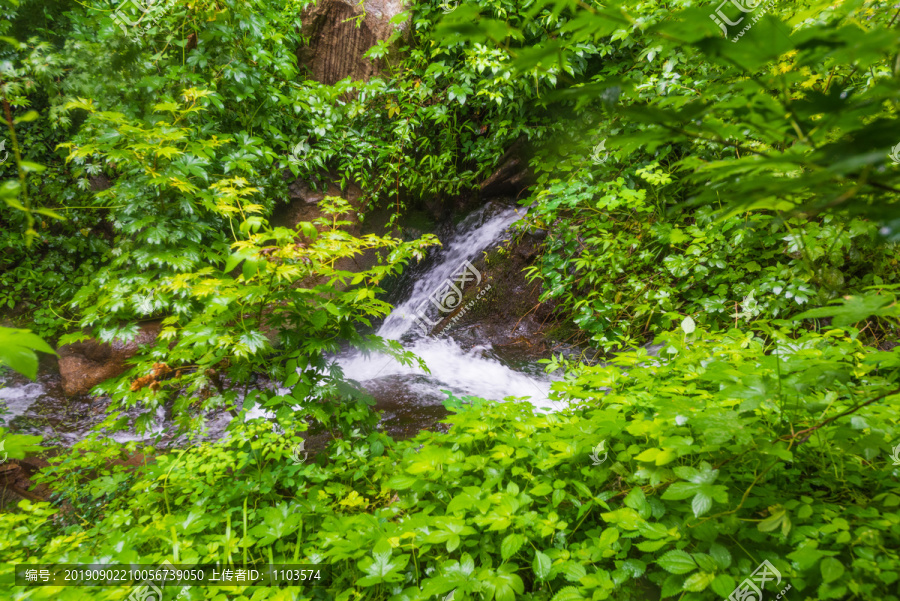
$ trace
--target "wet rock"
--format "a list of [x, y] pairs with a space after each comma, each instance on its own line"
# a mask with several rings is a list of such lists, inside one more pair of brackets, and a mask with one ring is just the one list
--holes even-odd
[[444, 406], [445, 395], [435, 395], [430, 393], [427, 385], [423, 386], [427, 379], [421, 376], [409, 375], [396, 375], [368, 381], [365, 385], [366, 390], [376, 401], [375, 410], [382, 413], [382, 418], [378, 426], [396, 440], [411, 438], [423, 430], [448, 431], [449, 425], [440, 423], [451, 414]]
[[58, 348], [61, 383], [64, 395], [73, 396], [85, 394], [96, 385], [106, 380], [120, 375], [129, 369], [125, 362], [136, 354], [140, 345], [153, 344], [161, 328], [160, 322], [148, 322], [141, 326], [137, 336], [131, 341], [116, 340], [109, 344], [90, 339]]
[[540, 241], [544, 240], [548, 235], [547, 230], [541, 229], [535, 229], [525, 233], [534, 240]]
[[0, 511], [5, 510], [9, 507], [17, 505], [19, 500], [26, 499], [33, 501], [47, 501], [51, 492], [47, 485], [41, 484], [35, 485], [30, 478], [38, 471], [49, 465], [47, 461], [34, 457], [21, 460], [12, 460], [0, 465], [0, 489], [2, 493], [0, 497]]
[[518, 197], [532, 182], [532, 175], [529, 168], [529, 162], [523, 144], [515, 143], [498, 161], [499, 166], [488, 179], [480, 185], [481, 198], [501, 196], [507, 196]]
[[102, 174], [89, 177], [89, 181], [91, 188], [91, 190], [95, 192], [109, 189], [112, 185], [111, 179]]
[[542, 249], [542, 246], [539, 241], [529, 236], [523, 236], [520, 242], [515, 247], [515, 252], [526, 264], [530, 264], [540, 253]]
[[392, 18], [401, 13], [405, 8], [402, 0], [367, 0], [363, 3], [352, 0], [319, 0], [316, 4], [306, 9], [302, 15], [302, 33], [309, 42], [308, 46], [298, 50], [298, 59], [309, 71], [312, 79], [330, 85], [349, 77], [355, 81], [366, 81], [382, 69], [384, 61], [367, 59], [364, 55], [375, 44], [388, 39], [398, 26], [404, 32], [409, 30], [407, 22], [397, 26], [390, 22]]
[[537, 359], [547, 358], [559, 349], [559, 341], [553, 331], [558, 329], [559, 324], [553, 301], [543, 302], [539, 299], [543, 290], [539, 281], [528, 281], [524, 271], [542, 252], [543, 244], [531, 236], [520, 235], [489, 250], [484, 258], [474, 262], [476, 268], [482, 273], [483, 279], [479, 289], [484, 291], [483, 295], [474, 288], [466, 292], [462, 305], [468, 310], [459, 312], [459, 317], [454, 322], [455, 312], [435, 327], [434, 332], [451, 336], [466, 350], [485, 346], [490, 348], [490, 354], [505, 364], [520, 366]]

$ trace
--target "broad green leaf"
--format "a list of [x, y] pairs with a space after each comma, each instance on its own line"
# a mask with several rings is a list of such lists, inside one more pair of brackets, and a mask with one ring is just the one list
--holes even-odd
[[545, 554], [539, 551], [535, 551], [535, 556], [532, 565], [535, 576], [538, 580], [545, 580], [549, 574], [551, 569], [552, 563], [551, 559]]
[[842, 563], [833, 557], [825, 557], [820, 564], [820, 569], [823, 580], [826, 583], [834, 582], [843, 576], [845, 569]]
[[513, 533], [506, 536], [501, 543], [501, 556], [504, 561], [508, 561], [513, 555], [515, 555], [522, 546], [527, 540], [525, 536]]
[[692, 557], [687, 552], [679, 550], [671, 550], [662, 555], [657, 561], [657, 564], [665, 570], [673, 574], [685, 574], [693, 571], [698, 568]]
[[684, 584], [684, 590], [694, 592], [699, 592], [706, 589], [715, 579], [715, 574], [704, 572], [699, 572], [688, 577]]
[[37, 377], [38, 361], [37, 352], [56, 354], [54, 350], [40, 338], [28, 330], [0, 327], [0, 366], [6, 366], [33, 380]]

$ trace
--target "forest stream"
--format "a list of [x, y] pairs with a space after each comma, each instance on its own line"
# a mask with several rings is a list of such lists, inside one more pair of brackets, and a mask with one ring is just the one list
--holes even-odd
[[[408, 437], [448, 416], [443, 404], [447, 398], [446, 389], [456, 396], [476, 395], [487, 399], [502, 400], [507, 397], [527, 397], [538, 408], [555, 410], [560, 404], [549, 399], [550, 379], [533, 360], [511, 361], [495, 353], [488, 338], [472, 344], [477, 333], [456, 339], [452, 327], [435, 336], [416, 324], [434, 323], [445, 316], [429, 299], [448, 280], [454, 280], [465, 263], [475, 261], [488, 249], [508, 238], [510, 226], [524, 214], [523, 208], [497, 201], [477, 208], [451, 228], [446, 228], [442, 246], [401, 276], [391, 297], [395, 307], [377, 329], [376, 334], [384, 338], [401, 341], [405, 347], [424, 360], [430, 373], [383, 355], [365, 355], [356, 350], [344, 352], [335, 357], [345, 376], [360, 383], [377, 401], [376, 409], [383, 411], [382, 428], [394, 437]], [[105, 418], [109, 398], [83, 395], [66, 397], [50, 364], [40, 375], [37, 382], [29, 382], [11, 372], [6, 372], [7, 384], [0, 389], [0, 398], [10, 410], [7, 421], [20, 432], [40, 435], [63, 446], [71, 446]], [[153, 428], [141, 435], [129, 430], [112, 433], [110, 437], [119, 442], [156, 439], [171, 443], [171, 423], [164, 408], [159, 408]], [[232, 418], [224, 410], [209, 413], [207, 439], [219, 438]], [[416, 320], [415, 312], [427, 309], [428, 322]], [[252, 418], [267, 414], [255, 409], [248, 414]]]

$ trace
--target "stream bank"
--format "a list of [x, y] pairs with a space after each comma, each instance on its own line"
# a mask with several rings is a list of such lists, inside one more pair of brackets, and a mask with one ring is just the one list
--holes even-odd
[[[555, 322], [551, 308], [537, 302], [541, 287], [535, 282], [526, 282], [521, 270], [537, 258], [541, 242], [532, 236], [513, 232], [509, 227], [526, 213], [509, 198], [497, 198], [464, 215], [452, 214], [443, 217], [421, 210], [411, 212], [412, 219], [400, 223], [399, 235], [417, 237], [431, 229], [443, 240], [443, 247], [433, 249], [425, 259], [394, 280], [383, 296], [397, 308], [380, 324], [375, 324], [379, 334], [400, 341], [425, 360], [431, 373], [400, 368], [389, 361], [374, 365], [375, 357], [361, 357], [350, 351], [336, 358], [347, 378], [356, 381], [376, 402], [374, 409], [383, 413], [379, 428], [396, 439], [410, 438], [423, 429], [446, 429], [450, 426], [438, 423], [447, 417], [445, 389], [461, 396], [474, 395], [501, 400], [507, 396], [531, 397], [538, 407], [557, 408], [549, 399], [550, 381], [536, 361], [553, 353], [554, 345], [545, 335]], [[3, 376], [0, 400], [7, 407], [6, 424], [15, 433], [42, 435], [46, 446], [71, 447], [107, 417], [110, 399], [88, 395], [84, 377], [73, 388], [71, 375], [60, 375], [60, 364], [86, 368], [85, 376], [122, 373], [127, 367], [127, 361], [137, 350], [137, 343], [115, 346], [86, 342], [63, 349], [60, 360], [44, 356], [36, 383], [10, 373]], [[466, 288], [466, 303], [483, 292], [466, 314], [449, 314], [439, 337], [414, 332], [404, 312], [456, 269], [465, 258], [481, 276], [478, 288]], [[152, 430], [145, 437], [132, 432], [116, 432], [109, 437], [117, 442], [146, 441], [160, 448], [179, 445], [166, 409], [159, 409]], [[6, 481], [10, 494], [30, 489], [28, 477], [46, 463], [43, 457], [13, 463]], [[291, 227], [291, 217], [314, 218], [316, 199], [301, 198], [287, 209], [281, 224]], [[220, 438], [231, 418], [224, 410], [209, 413], [207, 439]], [[387, 215], [375, 213], [364, 226], [356, 226], [357, 233], [384, 233]], [[324, 446], [327, 436], [310, 436], [308, 447], [311, 451]], [[357, 257], [356, 261], [368, 264], [377, 257]], [[146, 328], [146, 336], [154, 337], [153, 328]], [[45, 495], [50, 491], [40, 490], [31, 494]], [[297, 211], [299, 201], [305, 210]]]

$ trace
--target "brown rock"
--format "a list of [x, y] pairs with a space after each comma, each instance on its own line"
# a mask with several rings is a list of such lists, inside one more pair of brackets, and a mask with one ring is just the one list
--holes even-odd
[[[389, 38], [395, 27], [390, 20], [405, 9], [402, 0], [368, 0], [358, 3], [354, 0], [319, 0], [315, 5], [305, 10], [302, 15], [302, 34], [310, 41], [308, 46], [298, 50], [298, 60], [309, 69], [312, 79], [330, 85], [348, 77], [355, 81], [365, 81], [382, 69], [382, 61], [369, 60], [363, 56], [375, 43]], [[406, 23], [399, 26], [404, 32], [409, 28]]]
[[36, 485], [31, 481], [31, 477], [40, 469], [48, 465], [46, 461], [33, 459], [15, 460], [0, 465], [0, 509], [6, 510], [7, 507], [13, 507], [22, 499], [27, 499], [33, 501], [47, 501], [51, 492], [47, 486], [42, 484]]
[[532, 178], [529, 168], [529, 163], [521, 144], [515, 143], [498, 161], [499, 166], [490, 177], [480, 185], [481, 198], [487, 198], [501, 196], [512, 196], [517, 197], [530, 185]]
[[102, 174], [89, 177], [89, 181], [91, 188], [94, 192], [107, 190], [112, 186], [112, 182], [109, 178]]
[[154, 343], [161, 328], [160, 322], [148, 322], [140, 327], [138, 334], [132, 341], [115, 340], [112, 344], [102, 343], [93, 339], [59, 347], [59, 369], [63, 391], [68, 396], [85, 394], [96, 385], [106, 380], [122, 374], [129, 368], [125, 362], [136, 354], [140, 345]]

